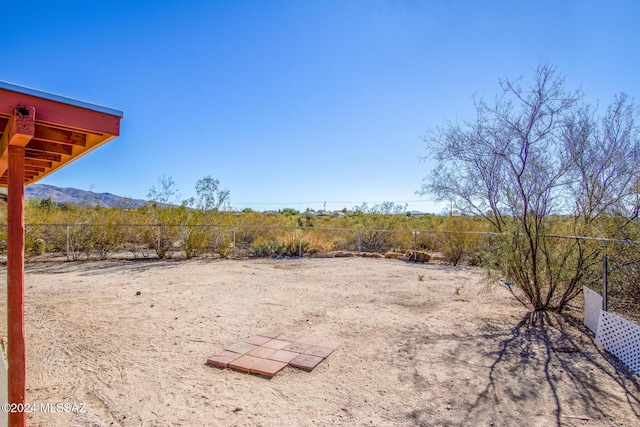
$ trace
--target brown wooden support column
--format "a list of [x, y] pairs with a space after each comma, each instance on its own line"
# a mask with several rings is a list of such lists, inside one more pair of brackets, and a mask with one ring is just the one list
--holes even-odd
[[26, 427], [26, 413], [12, 410], [23, 408], [26, 396], [26, 355], [24, 305], [24, 208], [25, 147], [33, 137], [35, 128], [35, 109], [31, 107], [21, 107], [15, 109], [10, 125], [5, 154], [8, 161], [7, 256], [8, 291], [7, 296], [8, 320], [8, 400], [12, 407], [8, 417], [9, 427]]
[[[8, 281], [7, 302], [8, 310], [8, 401], [18, 409], [26, 400], [26, 357], [24, 299], [24, 187], [41, 179], [118, 136], [123, 115], [120, 111], [0, 81], [0, 187], [8, 187], [7, 277]], [[26, 426], [25, 413], [9, 412], [9, 427]], [[37, 124], [35, 118], [36, 110], [38, 115]]]
[[[24, 147], [10, 145], [8, 149], [9, 153], [8, 188], [8, 216], [7, 220], [8, 228], [8, 266], [7, 270], [8, 280], [8, 398], [10, 404], [24, 404], [26, 393], [26, 351], [24, 331], [24, 151]], [[9, 417], [9, 427], [26, 426], [25, 412], [10, 412]]]

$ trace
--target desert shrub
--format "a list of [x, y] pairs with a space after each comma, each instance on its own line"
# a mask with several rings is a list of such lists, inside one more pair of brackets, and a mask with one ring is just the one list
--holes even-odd
[[277, 254], [283, 256], [298, 256], [303, 255], [308, 252], [309, 248], [309, 242], [303, 240], [299, 238], [290, 239], [284, 243], [280, 243], [280, 246]]
[[260, 238], [264, 230], [258, 227], [247, 226], [249, 227], [235, 227], [235, 235], [236, 247], [245, 249], [251, 248], [251, 244], [257, 239]]
[[25, 257], [29, 258], [46, 254], [46, 243], [43, 239], [39, 238], [35, 238], [27, 235], [25, 238], [25, 248], [24, 246], [25, 253]]
[[204, 226], [196, 225], [180, 226], [181, 232], [181, 247], [184, 252], [187, 259], [189, 259], [202, 253], [206, 247], [207, 243], [207, 231]]
[[334, 233], [330, 230], [326, 230], [311, 228], [309, 228], [302, 231], [302, 239], [309, 244], [306, 253], [315, 253], [320, 252], [325, 253], [334, 249], [336, 241], [334, 237]]
[[228, 238], [222, 238], [219, 243], [218, 246], [218, 252], [221, 258], [226, 258], [232, 254], [233, 249], [233, 245], [232, 241]]
[[66, 252], [66, 226], [54, 225], [48, 224], [44, 224], [41, 228], [41, 237], [46, 243], [46, 250], [49, 252], [59, 253], [62, 254]]
[[148, 244], [150, 248], [154, 250], [158, 258], [162, 259], [170, 256], [172, 248], [172, 242], [176, 239], [173, 239], [173, 230], [175, 227], [160, 225], [153, 228], [155, 232], [148, 235], [149, 239]]
[[[601, 279], [601, 256], [600, 244], [594, 241], [577, 238], [555, 238], [548, 235], [542, 243], [545, 254], [544, 258], [536, 260], [535, 268], [538, 274], [543, 275], [560, 295], [559, 303], [563, 306], [572, 299], [574, 292], [583, 285], [591, 287]], [[528, 266], [531, 261], [528, 256], [528, 241], [524, 236], [513, 233], [504, 233], [500, 236], [493, 238], [492, 249], [489, 253], [488, 260], [490, 267], [502, 272], [511, 282], [515, 276], [517, 283], [525, 283], [530, 278], [526, 275], [533, 268]], [[540, 296], [540, 301], [544, 304], [547, 300], [551, 301], [552, 296], [548, 293]], [[530, 301], [531, 290], [524, 293]]]
[[273, 256], [279, 254], [283, 251], [283, 244], [272, 240], [268, 240], [262, 237], [258, 237], [250, 244], [251, 252], [254, 256], [261, 257], [268, 257]]
[[[623, 228], [617, 223], [625, 220], [621, 218], [611, 218], [601, 226], [608, 236], [620, 240], [616, 242], [609, 242], [603, 245], [602, 251], [608, 255], [608, 279], [609, 309], [634, 321], [640, 321], [640, 313], [637, 308], [640, 304], [640, 245], [634, 242], [640, 241], [640, 224], [637, 219]], [[599, 291], [601, 289], [596, 285], [591, 287]]]
[[479, 251], [480, 236], [476, 234], [470, 234], [465, 223], [454, 217], [449, 223], [445, 223], [452, 231], [437, 233], [440, 237], [440, 247], [445, 260], [453, 265], [457, 265], [464, 260], [471, 258], [473, 254]]
[[0, 227], [0, 254], [6, 254], [7, 250], [7, 227]]
[[43, 227], [39, 226], [25, 226], [24, 233], [24, 255], [28, 258], [45, 254], [46, 247], [46, 243], [43, 239], [43, 235], [42, 231]]
[[119, 226], [112, 224], [107, 224], [103, 225], [93, 225], [88, 227], [89, 234], [87, 237], [91, 243], [91, 245], [98, 255], [99, 259], [107, 259], [110, 254], [119, 250], [123, 242], [121, 230]]
[[327, 239], [322, 246], [323, 246], [327, 249], [322, 251], [323, 252], [333, 251], [338, 250], [357, 251], [358, 234], [357, 230], [351, 230], [347, 231], [341, 230], [325, 230], [319, 236], [323, 236]]
[[282, 215], [272, 216], [251, 211], [244, 213], [240, 216], [234, 219], [234, 224], [236, 249], [245, 250], [250, 250], [252, 242], [260, 236], [268, 240], [275, 240], [272, 235], [272, 230], [267, 227], [280, 225], [279, 220], [286, 217]]
[[470, 254], [468, 261], [469, 265], [479, 267], [483, 267], [492, 270], [496, 270], [500, 267], [492, 255], [492, 246], [493, 244], [491, 239], [485, 236], [485, 240], [479, 239], [477, 248], [474, 252]]
[[617, 249], [613, 251], [608, 263], [609, 270], [608, 293], [608, 309], [629, 319], [636, 322], [640, 322], [640, 313], [638, 309], [640, 305], [640, 257], [637, 246], [625, 245], [627, 250]]
[[285, 208], [280, 211], [280, 212], [282, 215], [289, 216], [296, 216], [300, 215], [300, 212], [298, 210], [291, 208]]
[[150, 240], [149, 236], [151, 231], [151, 226], [143, 225], [126, 225], [122, 230], [123, 247], [131, 253], [134, 258], [141, 256], [146, 259], [149, 255], [149, 249], [148, 243]]
[[89, 259], [92, 245], [92, 240], [90, 231], [91, 225], [71, 225], [68, 230], [68, 246], [67, 244], [68, 251], [67, 256], [75, 261], [83, 258], [85, 259]]
[[467, 250], [466, 245], [464, 240], [460, 234], [448, 233], [444, 239], [443, 250], [442, 252], [445, 260], [455, 266], [462, 261], [463, 257], [467, 254]]
[[410, 232], [405, 232], [387, 231], [372, 229], [360, 229], [360, 250], [366, 252], [386, 252], [396, 248], [406, 247], [407, 243], [403, 242], [401, 238], [403, 234], [410, 235]]
[[31, 249], [34, 255], [38, 256], [40, 255], [44, 255], [46, 252], [46, 243], [43, 239], [39, 238], [33, 242], [32, 249]]
[[[67, 242], [66, 231], [66, 226], [52, 225], [46, 224], [38, 228], [33, 236], [36, 236], [44, 240], [46, 244], [46, 251], [51, 252], [66, 254], [66, 246]], [[34, 227], [30, 225], [25, 228], [25, 234], [29, 235]]]
[[184, 224], [185, 213], [187, 209], [183, 207], [178, 208], [172, 207], [165, 207], [163, 208], [153, 207], [147, 210], [147, 214], [150, 222], [155, 225], [147, 236], [148, 240], [147, 242], [148, 247], [154, 250], [158, 258], [162, 259], [170, 256], [174, 247], [174, 243], [181, 244], [184, 237], [184, 235], [176, 224]]

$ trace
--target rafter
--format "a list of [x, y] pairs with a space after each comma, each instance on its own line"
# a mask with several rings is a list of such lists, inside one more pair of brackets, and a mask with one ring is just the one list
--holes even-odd
[[32, 165], [27, 165], [25, 161], [25, 171], [32, 172], [41, 173], [45, 171], [46, 170], [44, 167], [40, 167]]
[[41, 140], [34, 139], [25, 147], [32, 150], [45, 152], [48, 153], [67, 155], [72, 155], [72, 146], [68, 145], [59, 144]]
[[31, 158], [27, 156], [25, 158], [25, 165], [30, 165], [42, 167], [47, 168], [51, 168], [53, 163], [50, 161], [32, 158]]
[[86, 146], [86, 135], [81, 133], [69, 130], [65, 130], [37, 123], [36, 122], [35, 132], [33, 138], [44, 141], [49, 142], [72, 145], [82, 146], [82, 147]]
[[28, 158], [42, 160], [46, 160], [54, 162], [61, 162], [61, 155], [58, 154], [48, 153], [40, 151], [32, 150], [28, 146], [25, 152], [25, 156]]

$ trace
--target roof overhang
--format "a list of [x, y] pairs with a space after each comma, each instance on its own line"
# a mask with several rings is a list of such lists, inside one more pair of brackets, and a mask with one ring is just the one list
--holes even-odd
[[25, 148], [25, 167], [24, 184], [28, 185], [41, 179], [79, 157], [117, 137], [120, 131], [120, 121], [124, 114], [120, 111], [0, 81], [0, 187], [7, 187], [8, 149], [9, 145], [18, 145]]

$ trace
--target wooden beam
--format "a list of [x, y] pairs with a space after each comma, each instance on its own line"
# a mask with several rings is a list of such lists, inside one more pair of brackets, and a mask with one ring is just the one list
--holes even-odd
[[[7, 300], [8, 318], [8, 404], [24, 408], [26, 392], [26, 353], [24, 319], [24, 155], [25, 151], [24, 147], [17, 145], [9, 145], [8, 150], [8, 183], [7, 236], [7, 264], [8, 286]], [[8, 417], [10, 427], [26, 427], [26, 412], [10, 411]]]
[[3, 133], [7, 125], [9, 120], [10, 120], [10, 116], [4, 117], [5, 116], [0, 116], [0, 133]]
[[57, 154], [47, 153], [40, 151], [31, 150], [27, 147], [25, 154], [26, 154], [27, 158], [34, 159], [44, 160], [48, 160], [54, 162], [60, 162], [61, 160], [61, 155]]
[[35, 172], [40, 173], [45, 172], [46, 169], [44, 167], [40, 167], [32, 165], [27, 165], [25, 162], [25, 171], [30, 172]]
[[33, 139], [26, 147], [32, 150], [45, 152], [48, 153], [67, 155], [72, 155], [72, 146], [68, 145], [59, 144], [46, 141], [39, 140]]
[[47, 168], [51, 168], [53, 164], [52, 161], [38, 159], [27, 157], [25, 157], [25, 165], [39, 166], [42, 167]]
[[86, 146], [86, 135], [78, 132], [74, 132], [70, 130], [65, 130], [36, 123], [34, 138], [35, 139], [52, 142], [71, 145]]
[[10, 131], [12, 123], [11, 119], [6, 125], [1, 138], [0, 139], [0, 175], [5, 173], [8, 168], [8, 154], [7, 149], [9, 145], [10, 139]]
[[16, 146], [25, 147], [33, 137], [35, 130], [35, 108], [31, 106], [22, 106], [14, 109], [14, 112], [6, 127], [0, 142], [0, 176], [8, 169], [8, 146]]
[[40, 122], [54, 124], [79, 130], [112, 135], [119, 136], [121, 115], [114, 115], [66, 103], [63, 101], [57, 101], [28, 94], [0, 88], [0, 114], [11, 114], [11, 106], [20, 105], [31, 105], [35, 107], [38, 112], [38, 118]]

